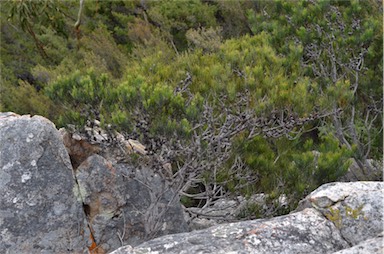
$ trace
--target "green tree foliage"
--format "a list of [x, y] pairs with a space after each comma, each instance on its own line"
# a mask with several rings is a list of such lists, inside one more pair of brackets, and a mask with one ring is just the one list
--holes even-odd
[[[11, 69], [7, 68], [1, 60], [0, 63], [1, 72], [0, 81], [1, 84], [0, 89], [0, 111], [6, 112], [11, 111], [16, 112], [20, 114], [37, 114], [46, 116], [54, 119], [55, 107], [52, 101], [47, 97], [43, 94], [38, 92], [35, 87], [26, 81], [21, 80], [17, 80], [12, 78], [13, 74]], [[15, 82], [18, 85], [14, 85]]]
[[45, 44], [39, 37], [39, 35], [43, 34], [45, 29], [51, 29], [64, 36], [68, 36], [68, 31], [66, 28], [64, 19], [65, 5], [49, 0], [39, 1], [27, 0], [15, 1], [8, 1], [2, 4], [2, 7], [9, 12], [9, 19], [14, 19], [19, 25], [22, 30], [28, 32], [32, 37], [39, 52], [46, 60], [50, 59], [50, 57], [45, 50]]
[[215, 15], [218, 23], [221, 26], [223, 30], [222, 34], [224, 38], [232, 38], [241, 36], [250, 33], [249, 25], [246, 14], [248, 9], [256, 8], [257, 2], [247, 0], [237, 1], [227, 1], [216, 0], [209, 2], [216, 6], [217, 10]]
[[173, 0], [169, 1], [160, 1], [148, 2], [152, 6], [148, 11], [149, 18], [161, 29], [178, 50], [185, 50], [187, 47], [187, 43], [185, 35], [188, 29], [196, 29], [202, 27], [212, 27], [216, 26], [215, 14], [216, 10], [215, 6], [209, 5], [197, 0], [188, 0], [184, 1]]
[[109, 98], [108, 96], [110, 85], [108, 84], [106, 75], [97, 76], [93, 71], [89, 71], [86, 75], [82, 75], [78, 72], [68, 76], [58, 78], [58, 81], [49, 86], [45, 89], [45, 93], [54, 101], [59, 101], [65, 111], [64, 115], [59, 118], [59, 124], [70, 123], [74, 123], [80, 126], [85, 124], [86, 120], [90, 118], [100, 120], [100, 115], [103, 103], [110, 104], [112, 101], [104, 101]]
[[248, 141], [245, 136], [239, 136], [234, 143], [236, 153], [234, 153], [230, 161], [232, 166], [234, 160], [241, 164], [242, 171], [229, 167], [221, 171], [218, 177], [232, 192], [240, 191], [244, 196], [250, 196], [255, 193], [266, 192], [278, 197], [282, 194], [289, 194], [290, 204], [291, 209], [295, 207], [301, 198], [322, 184], [335, 181], [341, 176], [344, 175], [350, 163], [348, 160], [352, 154], [345, 146], [340, 147], [337, 140], [330, 135], [321, 137], [321, 144], [314, 144], [313, 140], [307, 139], [304, 143], [299, 140], [288, 140], [285, 138], [276, 139], [272, 141], [258, 136]]
[[85, 28], [84, 32], [88, 31], [88, 30], [92, 31], [100, 26], [100, 25], [105, 27], [113, 37], [118, 45], [122, 45], [127, 51], [131, 50], [132, 44], [130, 41], [128, 34], [129, 31], [128, 26], [133, 22], [134, 18], [135, 10], [140, 10], [140, 1], [84, 1], [84, 16], [83, 21]]
[[382, 5], [376, 1], [299, 1], [295, 2], [279, 1], [264, 2], [260, 12], [249, 11], [249, 18], [253, 32], [267, 31], [272, 35], [271, 42], [281, 54], [290, 54], [292, 45], [300, 45], [303, 49], [300, 64], [304, 69], [304, 75], [319, 83], [319, 93], [325, 96], [317, 101], [318, 107], [343, 108], [343, 114], [333, 116], [332, 121], [325, 123], [337, 139], [350, 150], [355, 150], [354, 156], [361, 168], [370, 167], [366, 160], [371, 157], [381, 158], [382, 152], [382, 145], [377, 146], [372, 150], [371, 143], [382, 143], [382, 124], [381, 110], [376, 110], [382, 107], [382, 75], [377, 75], [382, 68]]

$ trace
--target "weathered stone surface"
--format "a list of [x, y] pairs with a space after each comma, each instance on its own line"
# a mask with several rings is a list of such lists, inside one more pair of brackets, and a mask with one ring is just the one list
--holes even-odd
[[384, 252], [384, 244], [383, 233], [380, 234], [380, 235], [374, 238], [366, 240], [350, 248], [344, 249], [334, 253], [332, 254], [383, 254]]
[[0, 113], [0, 253], [84, 253], [89, 235], [84, 228], [85, 217], [82, 211], [81, 203], [77, 201], [73, 191], [75, 187], [75, 182], [69, 158], [58, 132], [53, 124], [45, 118], [38, 116], [30, 117], [29, 115], [21, 116], [9, 113]]
[[204, 207], [200, 208], [196, 207], [190, 207], [185, 209], [185, 216], [191, 230], [199, 230], [203, 229], [223, 223], [238, 221], [241, 214], [248, 206], [253, 205], [257, 205], [262, 208], [266, 206], [266, 197], [268, 196], [262, 193], [260, 194], [254, 194], [251, 198], [247, 199], [241, 196], [233, 198], [224, 198], [217, 200], [209, 206]]
[[[135, 252], [134, 253], [134, 249], [133, 247], [129, 245], [124, 245], [126, 246], [121, 247], [116, 250], [115, 250], [109, 254], [134, 254]], [[149, 252], [144, 252], [149, 254], [151, 253]]]
[[242, 196], [238, 196], [233, 198], [222, 198], [215, 201], [210, 205], [201, 208], [195, 207], [190, 207], [185, 209], [185, 216], [186, 220], [189, 225], [191, 230], [198, 230], [203, 229], [223, 223], [236, 222], [241, 218], [248, 217], [249, 215], [249, 208], [253, 208], [258, 207], [261, 214], [265, 215], [262, 217], [272, 217], [271, 212], [277, 209], [285, 209], [288, 205], [286, 196], [282, 195], [272, 203], [267, 201], [269, 195], [262, 193], [255, 194], [248, 198]]
[[383, 229], [383, 208], [384, 186], [384, 182], [358, 182], [346, 183], [337, 182], [322, 185], [316, 190], [307, 196], [300, 204], [297, 210], [301, 210], [307, 207], [314, 207], [335, 224], [340, 231], [344, 239], [348, 241], [351, 245], [355, 245], [365, 240], [377, 236]]
[[132, 166], [132, 164], [114, 164], [99, 155], [92, 155], [79, 166], [76, 171], [76, 175], [82, 199], [88, 214], [88, 220], [93, 232], [93, 236], [98, 247], [99, 253], [111, 251], [125, 244], [137, 245], [149, 239], [162, 235], [187, 231], [188, 229], [183, 217], [182, 210], [177, 193], [173, 192], [164, 179], [157, 174], [149, 167]]
[[345, 175], [344, 175], [338, 179], [338, 181], [343, 182], [366, 181], [376, 181], [382, 179], [383, 175], [382, 166], [382, 162], [377, 161], [370, 159], [367, 160], [368, 166], [370, 167], [366, 167], [363, 171], [358, 165], [355, 159], [351, 159], [352, 162]]
[[124, 249], [117, 250], [112, 254], [145, 253], [256, 253], [331, 253], [350, 246], [341, 237], [336, 227], [313, 208], [309, 208], [297, 213], [265, 220], [264, 219], [219, 225], [203, 230], [165, 236], [146, 242], [136, 247], [132, 250], [129, 246]]
[[383, 224], [383, 182], [357, 182], [355, 183], [332, 183], [321, 186], [302, 201], [296, 212], [288, 215], [275, 218], [217, 225], [207, 229], [161, 237], [144, 243], [135, 247], [125, 246], [111, 253], [116, 254], [156, 253], [288, 253], [354, 253], [383, 253], [383, 240], [382, 236]]

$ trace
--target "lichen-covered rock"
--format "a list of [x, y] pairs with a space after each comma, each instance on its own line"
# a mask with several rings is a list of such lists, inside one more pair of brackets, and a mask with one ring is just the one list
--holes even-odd
[[0, 113], [0, 253], [83, 253], [86, 249], [86, 245], [89, 235], [84, 228], [85, 219], [81, 204], [74, 195], [75, 183], [69, 157], [62, 142], [61, 138], [53, 123], [42, 117], [38, 116], [30, 117], [29, 115], [21, 116], [10, 113]]
[[287, 215], [266, 220], [264, 219], [219, 225], [203, 230], [165, 236], [146, 242], [134, 248], [126, 247], [111, 253], [112, 254], [156, 253], [222, 253], [279, 253], [331, 253], [350, 246], [342, 238], [335, 226], [314, 209], [309, 208], [297, 213]]
[[187, 225], [184, 219], [178, 195], [172, 189], [162, 177], [149, 167], [129, 164], [125, 163], [114, 164], [99, 155], [92, 155], [79, 166], [76, 171], [76, 175], [79, 186], [80, 192], [88, 217], [88, 219], [98, 251], [102, 253], [114, 250], [125, 244], [136, 245], [160, 235], [183, 232], [188, 230]]
[[383, 233], [378, 236], [374, 238], [369, 239], [358, 244], [350, 248], [344, 249], [334, 253], [332, 254], [383, 254], [384, 252], [384, 244]]
[[307, 196], [300, 204], [297, 210], [299, 211], [307, 207], [313, 207], [320, 211], [329, 221], [333, 222], [340, 231], [343, 237], [353, 246], [365, 240], [377, 236], [383, 229], [383, 208], [384, 186], [384, 182], [356, 182], [346, 183], [338, 182], [334, 183], [325, 184], [320, 187]]
[[274, 218], [218, 225], [202, 230], [160, 237], [135, 247], [129, 246], [123, 246], [110, 254], [163, 253], [268, 253], [284, 253], [288, 254], [305, 253], [327, 253], [348, 254], [383, 253], [383, 192], [384, 182], [357, 182], [355, 183], [332, 183], [323, 185], [306, 197], [301, 203], [297, 211], [288, 215]]

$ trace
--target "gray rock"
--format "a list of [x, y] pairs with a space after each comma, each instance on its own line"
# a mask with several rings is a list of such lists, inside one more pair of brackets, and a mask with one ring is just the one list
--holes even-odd
[[339, 182], [335, 183], [324, 184], [307, 196], [299, 205], [297, 212], [307, 207], [313, 207], [320, 211], [325, 216], [339, 229], [344, 239], [348, 241], [352, 246], [377, 235], [383, 231], [383, 208], [384, 186], [384, 182], [358, 182], [344, 183]]
[[364, 171], [359, 167], [355, 159], [351, 159], [352, 162], [346, 173], [341, 177], [337, 181], [343, 182], [366, 181], [377, 181], [383, 178], [382, 162], [377, 161], [370, 159], [366, 160], [367, 165], [368, 166], [364, 168]]
[[124, 245], [126, 246], [121, 247], [116, 250], [115, 250], [109, 254], [131, 254], [135, 253], [134, 250], [134, 248], [133, 247], [129, 245]]
[[0, 113], [0, 253], [83, 253], [86, 249], [86, 240], [89, 236], [89, 232], [83, 230], [85, 219], [81, 204], [76, 198], [73, 191], [76, 187], [70, 160], [58, 132], [53, 124], [45, 118], [38, 116], [20, 116], [10, 113]]
[[282, 195], [277, 199], [272, 202], [267, 201], [269, 197], [267, 194], [259, 193], [260, 194], [255, 194], [248, 198], [242, 196], [238, 196], [233, 198], [221, 198], [215, 201], [210, 205], [202, 207], [203, 208], [193, 207], [185, 208], [185, 216], [191, 230], [198, 230], [203, 229], [223, 223], [236, 222], [240, 220], [245, 220], [244, 217], [250, 217], [257, 207], [259, 213], [263, 215], [263, 218], [268, 217], [272, 217], [271, 214], [278, 209], [283, 209], [287, 207], [288, 203], [286, 195]]
[[358, 182], [354, 183], [332, 183], [323, 185], [306, 197], [301, 203], [297, 211], [288, 215], [273, 218], [217, 225], [206, 229], [187, 233], [164, 236], [144, 243], [136, 247], [126, 246], [117, 250], [112, 254], [165, 253], [285, 253], [289, 254], [304, 253], [343, 253], [383, 253], [382, 231], [383, 227], [383, 182]]
[[256, 205], [262, 208], [266, 206], [266, 201], [267, 195], [262, 193], [260, 194], [256, 194], [247, 199], [241, 196], [233, 198], [222, 198], [215, 201], [210, 205], [202, 207], [203, 208], [193, 207], [185, 208], [185, 216], [191, 230], [198, 230], [205, 229], [209, 227], [224, 223], [235, 222], [239, 221], [241, 215], [249, 206]]
[[384, 252], [384, 243], [383, 234], [380, 234], [380, 235], [376, 237], [362, 242], [350, 248], [344, 249], [340, 251], [333, 253], [334, 254], [383, 254]]
[[132, 249], [130, 246], [124, 247], [113, 252], [110, 254], [168, 253], [256, 253], [331, 253], [350, 246], [344, 241], [335, 226], [314, 209], [309, 208], [297, 213], [287, 215], [266, 220], [264, 219], [219, 225], [203, 230], [165, 236], [146, 242]]
[[77, 169], [76, 175], [79, 186], [81, 196], [87, 212], [89, 224], [92, 229], [94, 239], [99, 249], [106, 252], [114, 250], [126, 244], [137, 245], [145, 241], [161, 235], [188, 231], [187, 223], [184, 220], [182, 210], [177, 193], [173, 192], [171, 187], [167, 185], [167, 182], [149, 166], [135, 166], [125, 163], [114, 164], [99, 155], [92, 155], [80, 165]]

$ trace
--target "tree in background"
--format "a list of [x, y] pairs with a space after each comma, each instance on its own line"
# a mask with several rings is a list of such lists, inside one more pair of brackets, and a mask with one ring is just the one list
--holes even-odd
[[272, 2], [264, 2], [260, 12], [249, 12], [249, 18], [254, 32], [267, 31], [273, 36], [271, 41], [278, 51], [287, 55], [292, 47], [302, 47], [302, 56], [299, 64], [304, 68], [303, 75], [308, 76], [319, 84], [319, 92], [321, 96], [327, 96], [326, 100], [318, 100], [317, 105], [322, 108], [327, 107], [335, 111], [340, 108], [340, 114], [333, 115], [332, 121], [324, 122], [320, 129], [322, 133], [332, 132], [339, 141], [340, 145], [344, 145], [350, 150], [354, 152], [353, 156], [359, 166], [364, 171], [373, 172], [371, 164], [366, 160], [370, 158], [381, 158], [382, 150], [382, 78], [381, 72], [382, 66], [382, 5], [377, 1], [299, 1], [295, 2], [276, 1]]
[[61, 35], [68, 36], [68, 30], [66, 30], [64, 18], [67, 16], [66, 11], [68, 6], [59, 2], [55, 2], [51, 0], [36, 1], [30, 0], [22, 0], [18, 1], [8, 1], [2, 4], [2, 7], [9, 11], [9, 19], [14, 20], [18, 23], [21, 29], [31, 35], [40, 54], [48, 61], [50, 58], [44, 48], [45, 46], [43, 41], [39, 37], [44, 29], [44, 27], [49, 27]]

